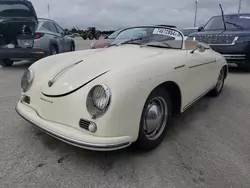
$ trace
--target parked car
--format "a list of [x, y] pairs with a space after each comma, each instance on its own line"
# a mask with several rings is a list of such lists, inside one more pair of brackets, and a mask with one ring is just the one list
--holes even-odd
[[0, 0], [0, 65], [4, 67], [8, 67], [13, 65], [14, 61], [27, 60], [35, 60], [51, 55], [58, 53], [72, 51], [76, 48], [75, 47], [74, 40], [68, 36], [60, 26], [55, 22], [51, 20], [43, 19], [38, 19], [34, 8], [31, 2], [26, 0], [17, 0], [13, 1], [5, 0]]
[[[221, 92], [228, 73], [227, 63], [224, 57], [211, 49], [208, 45], [194, 41], [185, 41], [182, 33], [178, 29], [161, 26], [138, 26], [125, 29], [120, 35], [119, 42], [102, 49], [92, 49], [62, 54], [44, 58], [31, 65], [23, 75], [21, 83], [22, 92], [20, 100], [17, 104], [16, 110], [22, 117], [50, 135], [69, 144], [83, 148], [94, 150], [114, 150], [123, 148], [132, 144], [140, 149], [149, 150], [156, 148], [162, 141], [169, 125], [172, 114], [185, 112], [196, 101], [205, 95], [218, 96]], [[121, 42], [122, 38], [132, 33], [136, 34], [131, 39]]]
[[116, 36], [118, 35], [121, 30], [122, 32], [122, 28], [121, 28], [117, 30], [108, 36], [107, 35], [104, 39], [100, 39], [92, 43], [90, 46], [91, 49], [103, 48], [115, 40]]
[[227, 60], [228, 64], [236, 64], [240, 67], [250, 71], [250, 14], [228, 14], [224, 16], [225, 26], [223, 20], [223, 16], [214, 16], [206, 23], [204, 27], [200, 27], [197, 32], [190, 35], [189, 39], [204, 42], [210, 45], [212, 49], [222, 54]]
[[71, 36], [71, 32], [65, 32], [60, 25], [55, 22], [55, 21], [48, 19], [40, 18], [38, 19], [39, 23], [35, 34], [34, 41], [34, 48], [38, 48], [42, 49], [52, 55], [65, 52], [75, 51], [75, 44], [74, 40]]
[[180, 31], [183, 33], [185, 41], [189, 35], [198, 31], [198, 27], [187, 27], [189, 28], [184, 28]]
[[44, 51], [40, 49], [33, 49], [34, 34], [38, 21], [37, 17], [36, 12], [31, 2], [26, 0], [17, 0], [13, 1], [5, 0], [0, 0], [0, 60], [0, 65], [5, 66], [11, 66], [14, 60], [18, 60], [24, 58], [24, 59], [29, 58], [40, 58], [46, 55]]

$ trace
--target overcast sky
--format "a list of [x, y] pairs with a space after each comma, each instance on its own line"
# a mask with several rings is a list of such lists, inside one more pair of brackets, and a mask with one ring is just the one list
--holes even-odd
[[[83, 29], [89, 26], [94, 26], [98, 29], [115, 29], [120, 27], [131, 26], [139, 24], [173, 24], [179, 27], [192, 27], [194, 23], [195, 0], [42, 0], [30, 0], [33, 4], [39, 17], [43, 17], [48, 18], [48, 3], [50, 4], [51, 18], [56, 21], [64, 27], [71, 28], [73, 25]], [[220, 14], [219, 3], [222, 4], [225, 13], [237, 13], [238, 9], [239, 0], [199, 0], [198, 7], [198, 14], [197, 21], [198, 25], [202, 24], [208, 20], [211, 16]], [[250, 0], [242, 0], [242, 12], [250, 12]]]

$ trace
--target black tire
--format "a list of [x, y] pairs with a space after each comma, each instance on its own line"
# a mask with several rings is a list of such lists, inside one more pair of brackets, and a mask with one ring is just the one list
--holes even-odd
[[50, 47], [50, 55], [54, 55], [58, 54], [58, 47], [54, 44], [53, 43]]
[[95, 37], [91, 34], [89, 37], [90, 40], [93, 40], [94, 38]]
[[11, 67], [13, 64], [15, 62], [9, 59], [3, 59], [5, 60], [0, 60], [0, 65], [3, 67]]
[[223, 89], [225, 79], [226, 75], [225, 69], [223, 68], [222, 68], [218, 77], [216, 85], [213, 89], [213, 91], [212, 89], [209, 93], [209, 96], [215, 97], [219, 96]]
[[72, 41], [71, 46], [70, 52], [71, 51], [75, 51], [75, 45]]
[[[157, 147], [161, 143], [165, 136], [167, 130], [168, 124], [169, 123], [171, 119], [172, 109], [171, 99], [169, 94], [165, 89], [161, 88], [156, 88], [150, 95], [145, 103], [141, 117], [138, 138], [136, 142], [134, 144], [135, 147], [141, 150], [148, 151], [149, 151]], [[160, 111], [164, 114], [165, 114], [162, 118], [158, 119], [160, 115], [157, 115], [157, 113], [153, 114], [153, 104], [157, 104], [157, 99], [163, 100], [167, 109]], [[151, 124], [151, 128], [153, 127], [152, 123], [156, 123], [155, 125], [159, 123], [160, 126], [154, 129], [153, 134], [152, 132], [151, 136], [147, 129], [150, 127], [150, 122]], [[147, 115], [149, 115], [149, 109], [152, 109], [151, 114], [152, 117], [154, 115], [153, 119], [151, 119], [151, 123], [149, 118], [147, 123], [146, 116]], [[161, 106], [159, 101], [158, 101], [159, 106], [157, 107]], [[156, 133], [155, 137], [153, 137], [154, 133]], [[160, 123], [156, 122], [160, 120]], [[150, 102], [155, 101], [152, 103]]]

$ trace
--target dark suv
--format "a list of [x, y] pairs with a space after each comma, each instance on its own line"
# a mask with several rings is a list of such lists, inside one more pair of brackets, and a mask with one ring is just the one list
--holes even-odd
[[193, 33], [189, 35], [187, 40], [194, 40], [206, 43], [210, 45], [212, 49], [222, 54], [226, 58], [228, 63], [232, 63], [236, 64], [240, 67], [250, 70], [250, 14], [228, 14], [224, 16], [224, 22], [223, 20], [223, 16], [217, 16], [213, 17], [206, 23], [204, 27], [200, 27], [197, 32]]
[[12, 65], [14, 61], [17, 61], [27, 59], [35, 60], [43, 57], [47, 54], [45, 51], [38, 49], [33, 49], [34, 41], [34, 33], [37, 27], [38, 23], [36, 12], [31, 2], [27, 0], [0, 0], [0, 66], [7, 67]]

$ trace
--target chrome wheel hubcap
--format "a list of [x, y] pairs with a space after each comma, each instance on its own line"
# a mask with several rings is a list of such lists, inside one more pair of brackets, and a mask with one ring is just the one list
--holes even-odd
[[167, 121], [168, 115], [167, 117], [168, 113], [167, 105], [165, 99], [161, 98], [162, 97], [159, 97], [152, 99], [148, 105], [146, 111], [144, 118], [144, 132], [147, 138], [151, 140], [155, 140], [156, 139], [161, 135], [165, 128]]
[[217, 84], [217, 91], [220, 91], [222, 89], [224, 78], [224, 70], [222, 69], [219, 76]]

